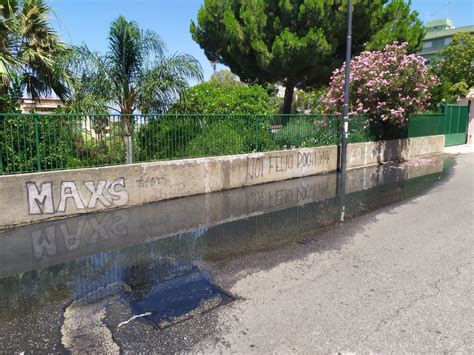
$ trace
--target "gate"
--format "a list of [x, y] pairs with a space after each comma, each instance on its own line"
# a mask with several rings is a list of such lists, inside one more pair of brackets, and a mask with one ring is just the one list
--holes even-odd
[[445, 146], [449, 146], [466, 144], [467, 138], [468, 118], [469, 114], [468, 110], [468, 106], [452, 105], [447, 104], [441, 106], [441, 110], [445, 115]]

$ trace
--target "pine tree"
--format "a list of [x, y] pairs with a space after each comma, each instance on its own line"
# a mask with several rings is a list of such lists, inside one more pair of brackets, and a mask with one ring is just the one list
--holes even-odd
[[[193, 38], [203, 49], [208, 59], [225, 64], [244, 82], [272, 83], [281, 82], [286, 88], [283, 112], [290, 113], [295, 87], [316, 86], [327, 84], [332, 71], [343, 63], [345, 54], [348, 0], [205, 0], [204, 4], [199, 10], [197, 24], [192, 22], [190, 27]], [[402, 0], [354, 0], [353, 43], [353, 54], [358, 54], [366, 48], [373, 49], [382, 49], [386, 44], [396, 41], [409, 43], [409, 50], [414, 52], [420, 48], [425, 31], [417, 13], [410, 10], [410, 3]]]

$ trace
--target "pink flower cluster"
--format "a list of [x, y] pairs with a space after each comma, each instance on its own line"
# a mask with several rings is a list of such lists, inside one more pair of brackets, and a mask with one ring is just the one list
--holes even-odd
[[[350, 111], [352, 115], [367, 114], [372, 122], [386, 121], [399, 125], [406, 124], [410, 114], [419, 111], [423, 111], [430, 98], [429, 90], [438, 83], [437, 77], [430, 75], [424, 58], [413, 54], [407, 54], [407, 43], [400, 44], [387, 45], [382, 51], [364, 52], [351, 61]], [[326, 96], [322, 101], [325, 113], [341, 113], [344, 99], [344, 76], [345, 64], [340, 68], [335, 70], [331, 77], [330, 88]]]

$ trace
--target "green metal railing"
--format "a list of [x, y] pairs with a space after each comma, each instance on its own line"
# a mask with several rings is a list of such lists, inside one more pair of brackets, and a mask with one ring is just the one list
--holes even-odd
[[123, 164], [149, 161], [179, 159], [267, 151], [338, 144], [339, 140], [338, 133], [339, 119], [338, 115], [129, 115], [78, 115], [54, 114], [50, 115], [30, 114], [2, 114], [0, 118], [0, 174], [12, 174], [53, 170]]
[[446, 146], [458, 145], [465, 144], [467, 140], [467, 134], [469, 119], [469, 111], [468, 106], [464, 105], [458, 105], [444, 104], [446, 105], [441, 105], [440, 110], [446, 115], [445, 124]]
[[[156, 115], [91, 115], [53, 114], [49, 115], [35, 114], [0, 114], [0, 174], [10, 174], [113, 165], [152, 161], [190, 158], [258, 152], [339, 144], [341, 120], [339, 115]], [[380, 139], [367, 125], [367, 116], [351, 116], [349, 142], [362, 142]], [[417, 125], [424, 128], [419, 128], [412, 132], [422, 135], [440, 134], [438, 129], [432, 129], [429, 123], [437, 121], [427, 116], [419, 115], [410, 123], [412, 128]], [[395, 138], [405, 138], [408, 134], [402, 129]]]
[[411, 138], [424, 136], [437, 135], [441, 135], [445, 134], [445, 114], [431, 113], [432, 114], [426, 113], [428, 114], [414, 114], [412, 115], [408, 125], [408, 136]]

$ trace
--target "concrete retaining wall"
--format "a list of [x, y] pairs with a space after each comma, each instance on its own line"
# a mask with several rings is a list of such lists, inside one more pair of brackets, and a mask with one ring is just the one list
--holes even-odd
[[[60, 171], [0, 177], [0, 228], [116, 208], [141, 205], [146, 203], [283, 180], [330, 172], [337, 170], [337, 146], [238, 155], [118, 166]], [[433, 136], [402, 140], [374, 143], [350, 144], [348, 151], [348, 167], [352, 168], [421, 155], [442, 153], [444, 146], [444, 136]]]
[[443, 153], [444, 149], [445, 138], [443, 134], [438, 136], [432, 136], [388, 141], [361, 143], [349, 144], [348, 149], [348, 160], [347, 164], [348, 168], [355, 168], [377, 164], [389, 161], [395, 161], [407, 159], [418, 156]]

